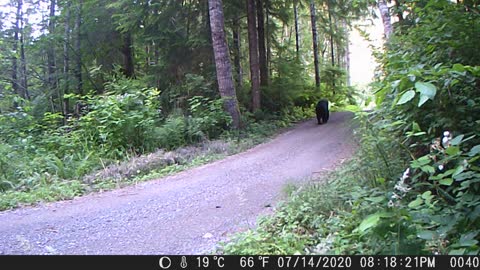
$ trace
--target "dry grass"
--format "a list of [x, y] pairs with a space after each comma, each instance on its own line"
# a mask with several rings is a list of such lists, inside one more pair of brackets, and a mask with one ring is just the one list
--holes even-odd
[[151, 154], [133, 157], [126, 161], [116, 164], [111, 164], [98, 171], [85, 176], [83, 182], [90, 185], [107, 180], [117, 182], [119, 182], [134, 178], [138, 176], [145, 175], [153, 171], [157, 171], [172, 165], [184, 165], [189, 163], [198, 158], [217, 155], [228, 155], [234, 153], [235, 149], [232, 143], [219, 140], [207, 141], [195, 146], [189, 146], [166, 152], [161, 149]]

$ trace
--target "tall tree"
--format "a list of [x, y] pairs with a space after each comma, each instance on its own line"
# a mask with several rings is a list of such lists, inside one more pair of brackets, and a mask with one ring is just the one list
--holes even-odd
[[260, 73], [259, 64], [258, 41], [256, 23], [255, 0], [247, 0], [247, 18], [248, 30], [249, 50], [250, 72], [251, 82], [252, 104], [252, 111], [259, 110], [261, 106], [260, 85]]
[[[57, 88], [56, 68], [55, 59], [55, 43], [53, 39], [54, 38], [50, 38], [49, 44], [47, 50], [47, 74], [48, 72], [47, 83], [48, 87], [52, 90]], [[55, 30], [55, 16], [56, 0], [51, 0], [50, 3], [49, 11], [48, 34], [53, 37]]]
[[[19, 40], [20, 22], [20, 15], [22, 8], [22, 2], [21, 0], [17, 2], [17, 4], [16, 17], [14, 25], [13, 43], [12, 46], [13, 53], [12, 58], [12, 73], [11, 77], [12, 87], [14, 93], [19, 94], [20, 85], [18, 79], [18, 44]], [[15, 100], [13, 106], [17, 108], [18, 104]]]
[[134, 76], [134, 66], [133, 47], [133, 43], [132, 34], [130, 31], [126, 31], [128, 32], [123, 33], [123, 46], [121, 50], [123, 54], [124, 60], [123, 71], [124, 75], [128, 78], [133, 78]]
[[233, 46], [234, 62], [236, 73], [236, 78], [238, 88], [242, 88], [243, 84], [243, 72], [241, 64], [241, 44], [240, 23], [240, 18], [234, 18], [233, 21], [232, 29], [233, 39]]
[[[18, 0], [16, 3], [16, 16], [14, 24], [13, 43], [12, 47], [13, 51], [12, 62], [12, 74], [11, 76], [12, 88], [17, 95], [25, 99], [29, 99], [28, 84], [27, 74], [26, 67], [25, 44], [24, 22], [23, 15], [23, 0]], [[14, 107], [18, 107], [18, 103], [14, 102]], [[20, 64], [19, 66], [18, 59], [18, 55], [20, 55]]]
[[314, 59], [315, 79], [315, 84], [318, 89], [320, 86], [320, 73], [319, 66], [318, 45], [317, 29], [316, 22], [316, 13], [315, 2], [314, 0], [310, 0], [310, 5], [311, 25], [312, 33], [313, 49]]
[[78, 0], [78, 2], [76, 6], [75, 29], [76, 35], [74, 47], [75, 49], [75, 65], [74, 73], [76, 80], [76, 84], [77, 94], [82, 95], [83, 95], [83, 91], [82, 68], [83, 63], [82, 63], [81, 40], [82, 39], [81, 34], [82, 9], [83, 4], [83, 0]]
[[391, 18], [390, 14], [389, 9], [385, 0], [377, 0], [377, 5], [379, 9], [381, 16], [384, 29], [384, 34], [386, 39], [388, 40], [390, 36], [393, 32], [393, 27], [391, 23]]
[[224, 109], [231, 115], [234, 129], [239, 129], [241, 125], [240, 114], [239, 108], [234, 85], [228, 47], [224, 27], [224, 19], [222, 1], [220, 0], [208, 0], [209, 10], [209, 17], [211, 28], [212, 43], [214, 54], [216, 71], [219, 90], [221, 96], [224, 102]]
[[298, 0], [294, 0], [293, 4], [294, 12], [294, 19], [295, 29], [296, 53], [297, 58], [299, 58], [299, 34], [298, 17]]
[[[70, 34], [70, 1], [67, 1], [66, 4], [65, 11], [64, 34], [64, 44], [63, 48], [64, 60], [64, 90], [63, 94], [65, 95], [69, 93], [70, 77], [69, 78], [70, 66], [69, 50]], [[63, 113], [65, 120], [69, 114], [69, 99], [64, 97], [63, 102]]]
[[23, 13], [21, 6], [24, 2], [21, 0], [19, 1], [20, 11], [20, 17], [19, 21], [21, 26], [19, 30], [20, 34], [20, 45], [21, 75], [21, 93], [20, 95], [25, 99], [29, 100], [30, 98], [28, 87], [27, 65], [25, 50], [25, 31]]
[[329, 22], [329, 26], [330, 34], [329, 32], [330, 40], [330, 48], [331, 64], [333, 68], [335, 65], [335, 55], [334, 44], [335, 46], [334, 37], [334, 33], [337, 31], [334, 31], [333, 24], [334, 26], [332, 15], [332, 6], [329, 0], [327, 0], [327, 9]]
[[272, 77], [271, 59], [272, 59], [271, 43], [271, 39], [270, 20], [270, 4], [271, 4], [270, 0], [264, 0], [265, 2], [266, 25], [266, 38], [267, 58], [267, 67], [269, 71], [269, 78]]
[[259, 60], [260, 76], [260, 86], [268, 86], [269, 82], [268, 73], [266, 45], [265, 42], [265, 31], [264, 0], [256, 0], [257, 19], [258, 41]]

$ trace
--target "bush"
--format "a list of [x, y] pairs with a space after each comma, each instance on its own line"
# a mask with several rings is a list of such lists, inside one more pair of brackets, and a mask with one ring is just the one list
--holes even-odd
[[165, 122], [162, 126], [155, 129], [154, 133], [159, 146], [168, 149], [172, 149], [186, 144], [185, 135], [186, 126], [186, 122], [184, 117], [180, 115], [170, 115], [165, 121]]
[[74, 125], [76, 137], [84, 139], [100, 149], [106, 154], [112, 154], [112, 157], [122, 157], [125, 152], [142, 153], [153, 151], [157, 146], [155, 140], [151, 135], [160, 118], [160, 110], [157, 99], [159, 94], [159, 90], [147, 88], [127, 88], [131, 85], [129, 80], [122, 80], [109, 84], [107, 87], [108, 92], [101, 96], [93, 96], [87, 97], [86, 101], [89, 109], [88, 113], [80, 118]]
[[[232, 120], [230, 116], [223, 108], [223, 99], [211, 99], [204, 97], [198, 96], [194, 96], [188, 100], [189, 102], [189, 109], [192, 119], [192, 124], [198, 128], [207, 138], [212, 139], [218, 137], [222, 132], [230, 127]], [[190, 131], [189, 134], [195, 135], [195, 132]]]

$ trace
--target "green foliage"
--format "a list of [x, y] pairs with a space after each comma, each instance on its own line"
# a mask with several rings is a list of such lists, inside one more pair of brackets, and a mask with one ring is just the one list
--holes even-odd
[[[195, 96], [189, 99], [189, 107], [191, 115], [191, 124], [195, 126], [209, 138], [211, 139], [219, 136], [224, 130], [228, 129], [232, 121], [230, 116], [224, 111], [223, 106], [223, 99], [218, 99], [212, 100], [208, 98], [199, 96]], [[189, 134], [195, 135], [190, 131]]]
[[[473, 139], [473, 136], [466, 139], [464, 135], [459, 135], [454, 138], [445, 137], [443, 146], [437, 141], [432, 143], [430, 153], [411, 162], [414, 176], [411, 183], [414, 193], [408, 206], [417, 227], [421, 228], [424, 234], [422, 238], [431, 242], [440, 240], [444, 242], [448, 240], [450, 243], [449, 248], [441, 251], [451, 254], [479, 254], [478, 229], [480, 223], [480, 145], [470, 146], [467, 142]], [[425, 216], [434, 216], [436, 219], [426, 219]]]
[[323, 87], [322, 92], [322, 97], [327, 99], [333, 104], [338, 107], [343, 107], [349, 105], [356, 105], [356, 92], [354, 88], [346, 85], [346, 79], [347, 74], [345, 70], [336, 66], [327, 65], [327, 66], [322, 67], [321, 72], [322, 83]]
[[155, 136], [160, 145], [168, 149], [172, 149], [186, 144], [185, 136], [186, 124], [185, 118], [182, 116], [170, 115], [165, 121], [163, 125], [155, 130]]
[[197, 74], [186, 74], [184, 79], [181, 83], [172, 85], [166, 89], [164, 93], [160, 97], [162, 108], [166, 108], [166, 112], [170, 112], [176, 109], [188, 110], [190, 103], [190, 99], [196, 96], [204, 97], [206, 98], [215, 99], [219, 97], [218, 91], [216, 91], [212, 85], [213, 84], [213, 80]]
[[410, 25], [404, 25], [400, 34], [391, 38], [383, 62], [383, 77], [378, 78], [376, 96], [379, 109], [371, 115], [359, 114], [364, 126], [361, 130], [362, 156], [359, 163], [368, 168], [358, 171], [370, 188], [384, 190], [381, 196], [368, 195], [370, 207], [375, 204], [378, 209], [367, 211], [354, 232], [367, 250], [374, 253], [405, 254], [478, 254], [478, 218], [476, 213], [480, 203], [477, 183], [478, 179], [478, 156], [474, 149], [479, 142], [475, 135], [480, 131], [474, 117], [480, 110], [478, 97], [479, 61], [465, 45], [473, 39], [479, 42], [477, 14], [461, 11], [458, 6], [444, 1], [429, 1], [425, 7], [414, 7], [415, 13], [409, 15]]
[[160, 117], [160, 111], [157, 99], [160, 93], [157, 89], [143, 88], [139, 88], [134, 81], [124, 79], [112, 82], [107, 87], [107, 92], [102, 96], [95, 96], [87, 97], [86, 102], [90, 112], [83, 116], [73, 125], [76, 125], [76, 136], [86, 139], [107, 153], [121, 156], [124, 152], [129, 151], [136, 153], [150, 152], [157, 147], [151, 134]]
[[278, 112], [293, 106], [310, 106], [311, 102], [315, 102], [315, 92], [305, 89], [308, 80], [305, 76], [304, 67], [297, 60], [286, 57], [278, 60], [276, 64], [276, 76], [273, 78], [270, 86], [262, 89], [262, 109], [269, 112]]
[[[361, 162], [369, 165], [369, 170], [364, 170], [371, 186], [380, 186], [374, 182], [384, 183], [386, 192], [383, 198], [388, 204], [364, 218], [357, 230], [370, 239], [392, 239], [401, 235], [405, 243], [398, 242], [392, 252], [396, 254], [403, 252], [445, 254], [479, 254], [478, 213], [480, 208], [478, 162], [479, 125], [475, 117], [480, 111], [478, 95], [480, 76], [480, 58], [468, 44], [480, 42], [478, 13], [462, 11], [459, 6], [446, 1], [429, 1], [425, 7], [414, 7], [415, 12], [409, 15], [409, 24], [402, 26], [401, 33], [390, 40], [383, 64], [383, 77], [378, 79], [376, 96], [379, 106], [378, 111], [365, 120], [365, 129], [362, 133], [362, 149], [367, 153]], [[381, 160], [373, 158], [373, 153], [380, 153]], [[384, 229], [398, 227], [398, 233]], [[385, 245], [378, 243], [379, 250], [384, 250]]]

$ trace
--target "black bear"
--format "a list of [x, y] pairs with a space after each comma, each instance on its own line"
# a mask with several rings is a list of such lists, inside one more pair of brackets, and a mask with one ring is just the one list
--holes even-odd
[[323, 124], [328, 122], [329, 116], [328, 101], [324, 99], [323, 99], [319, 101], [316, 106], [316, 114], [318, 122], [318, 124]]

